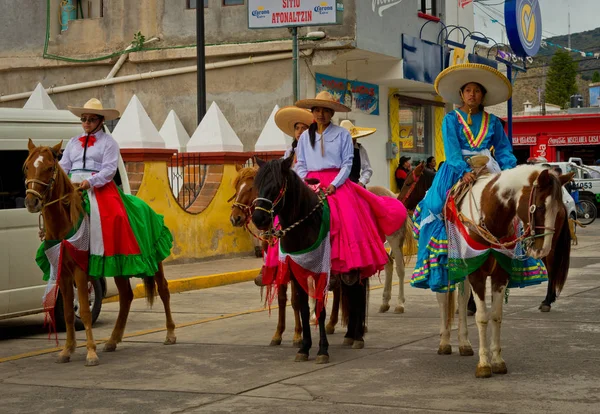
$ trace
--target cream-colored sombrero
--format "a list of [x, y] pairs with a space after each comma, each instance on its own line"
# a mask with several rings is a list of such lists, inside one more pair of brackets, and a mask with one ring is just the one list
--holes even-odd
[[106, 121], [113, 120], [119, 117], [121, 113], [117, 110], [112, 108], [104, 108], [101, 102], [97, 98], [92, 98], [85, 103], [83, 107], [76, 107], [68, 106], [68, 110], [75, 115], [79, 117], [83, 114], [94, 114], [98, 115], [103, 116]]
[[479, 64], [465, 63], [451, 66], [446, 69], [439, 74], [436, 79], [434, 85], [436, 91], [445, 101], [460, 105], [464, 104], [461, 98], [460, 88], [468, 83], [475, 82], [481, 84], [487, 91], [483, 104], [486, 106], [492, 106], [509, 100], [512, 95], [512, 87], [510, 81], [501, 72], [487, 65]]
[[340, 122], [340, 126], [348, 130], [350, 133], [353, 139], [363, 138], [372, 134], [376, 132], [376, 128], [356, 127], [350, 120], [344, 120]]
[[352, 109], [336, 101], [332, 94], [326, 91], [322, 91], [317, 94], [315, 98], [311, 99], [306, 99], [300, 100], [296, 102], [296, 106], [300, 108], [311, 109], [315, 107], [322, 107], [331, 109], [335, 112], [350, 112]]
[[274, 120], [279, 129], [291, 137], [295, 137], [295, 125], [298, 123], [302, 123], [310, 126], [313, 122], [313, 116], [310, 111], [294, 106], [287, 106], [279, 109], [275, 115]]

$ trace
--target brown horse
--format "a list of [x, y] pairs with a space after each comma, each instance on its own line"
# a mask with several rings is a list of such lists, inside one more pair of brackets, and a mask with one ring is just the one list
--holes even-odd
[[[254, 179], [258, 171], [258, 167], [243, 167], [236, 164], [236, 169], [238, 173], [233, 183], [235, 194], [229, 201], [233, 201], [230, 217], [230, 221], [234, 227], [241, 227], [247, 225], [250, 232], [258, 236], [258, 231], [251, 220], [251, 206], [254, 200], [259, 196], [254, 186]], [[278, 322], [277, 327], [270, 344], [272, 346], [276, 346], [282, 344], [282, 337], [286, 327], [287, 285], [280, 285], [278, 288]], [[295, 286], [292, 282], [291, 287], [291, 299], [295, 322], [293, 345], [299, 347], [302, 345], [302, 327], [299, 308], [300, 309], [295, 291]], [[255, 281], [257, 285], [262, 286], [262, 274], [258, 275]], [[265, 242], [263, 248], [265, 252], [267, 247]]]
[[[561, 186], [573, 177], [570, 175], [557, 176], [542, 168], [534, 166], [522, 166], [501, 173], [480, 178], [457, 207], [462, 221], [466, 223], [469, 236], [480, 246], [488, 248], [497, 248], [499, 240], [515, 235], [513, 224], [516, 217], [525, 225], [527, 237], [525, 246], [528, 256], [536, 258], [544, 258], [551, 252], [555, 233], [559, 234], [556, 246], [564, 246], [570, 244], [567, 220], [560, 221], [560, 215], [564, 208], [562, 200]], [[441, 321], [439, 354], [451, 354], [450, 331], [455, 302], [453, 298], [458, 290], [459, 314], [458, 334], [460, 355], [467, 356], [473, 355], [473, 350], [468, 338], [466, 315], [467, 300], [473, 287], [477, 311], [475, 315], [479, 333], [479, 361], [476, 371], [476, 377], [481, 378], [490, 377], [492, 373], [507, 374], [507, 368], [501, 353], [500, 339], [503, 299], [510, 279], [509, 274], [497, 261], [495, 255], [490, 254], [484, 263], [464, 279], [463, 289], [458, 289], [451, 294], [437, 293], [440, 309]], [[492, 298], [491, 313], [487, 308], [485, 300], [486, 281], [491, 276]], [[492, 359], [490, 363], [487, 328], [490, 318], [492, 323], [491, 348]], [[554, 282], [562, 287], [564, 280]], [[448, 255], [453, 255], [450, 247]]]
[[[25, 205], [30, 213], [40, 213], [46, 226], [44, 236], [46, 240], [64, 240], [72, 229], [76, 227], [83, 214], [81, 195], [76, 189], [58, 163], [58, 156], [63, 142], [53, 147], [36, 146], [29, 140], [29, 155], [24, 164], [24, 171], [26, 178], [26, 192]], [[85, 327], [87, 346], [86, 366], [94, 366], [99, 364], [95, 343], [92, 332], [92, 322], [88, 297], [88, 276], [80, 266], [69, 250], [65, 247], [58, 282], [63, 301], [65, 323], [67, 331], [67, 340], [56, 362], [63, 363], [69, 362], [72, 354], [76, 348], [74, 317], [74, 294], [73, 285], [77, 288], [82, 321]], [[170, 295], [161, 262], [156, 276], [144, 278], [147, 302], [152, 305], [157, 288], [165, 309], [167, 332], [165, 345], [176, 343], [175, 328], [170, 309]], [[110, 338], [104, 345], [104, 351], [115, 351], [118, 343], [122, 340], [133, 296], [128, 277], [114, 277], [119, 293], [119, 312], [115, 326]]]

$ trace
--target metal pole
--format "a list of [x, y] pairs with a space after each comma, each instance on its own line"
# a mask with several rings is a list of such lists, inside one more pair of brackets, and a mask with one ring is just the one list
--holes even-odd
[[292, 27], [293, 43], [293, 83], [294, 103], [299, 100], [300, 93], [298, 75], [298, 34], [297, 27]]
[[[512, 96], [508, 101], [507, 107], [508, 115], [508, 138], [512, 148], [513, 125], [513, 107]], [[507, 65], [507, 77], [509, 81], [512, 85], [512, 67], [511, 65]]]
[[205, 48], [204, 31], [205, 33], [204, 24], [204, 10], [203, 1], [197, 0], [196, 3], [196, 34], [197, 56], [197, 122], [199, 125], [206, 112], [206, 88], [205, 65]]

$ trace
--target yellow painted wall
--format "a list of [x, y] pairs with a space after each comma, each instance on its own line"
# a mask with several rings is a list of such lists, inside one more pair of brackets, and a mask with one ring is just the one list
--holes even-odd
[[137, 195], [145, 201], [158, 213], [164, 215], [165, 223], [172, 233], [174, 239], [172, 253], [166, 261], [191, 261], [197, 259], [243, 252], [253, 252], [253, 247], [249, 235], [241, 228], [234, 228], [229, 221], [231, 206], [227, 201], [233, 193], [232, 183], [237, 173], [234, 165], [225, 165], [221, 183], [214, 198], [205, 210], [198, 214], [190, 214], [181, 208], [172, 194], [168, 179], [166, 162], [160, 161], [145, 162], [143, 179]]
[[435, 126], [434, 151], [435, 151], [434, 155], [438, 164], [446, 159], [445, 155], [442, 131], [442, 125], [443, 119], [445, 115], [445, 108], [441, 107], [435, 107], [434, 110]]

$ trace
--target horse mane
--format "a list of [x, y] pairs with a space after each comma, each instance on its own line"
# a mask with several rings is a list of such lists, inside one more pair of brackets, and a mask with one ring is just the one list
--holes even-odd
[[258, 171], [258, 167], [256, 166], [252, 166], [254, 167], [246, 167], [239, 170], [238, 173], [233, 182], [233, 186], [236, 190], [237, 189], [240, 182], [244, 181], [247, 179], [254, 178], [256, 175]]

